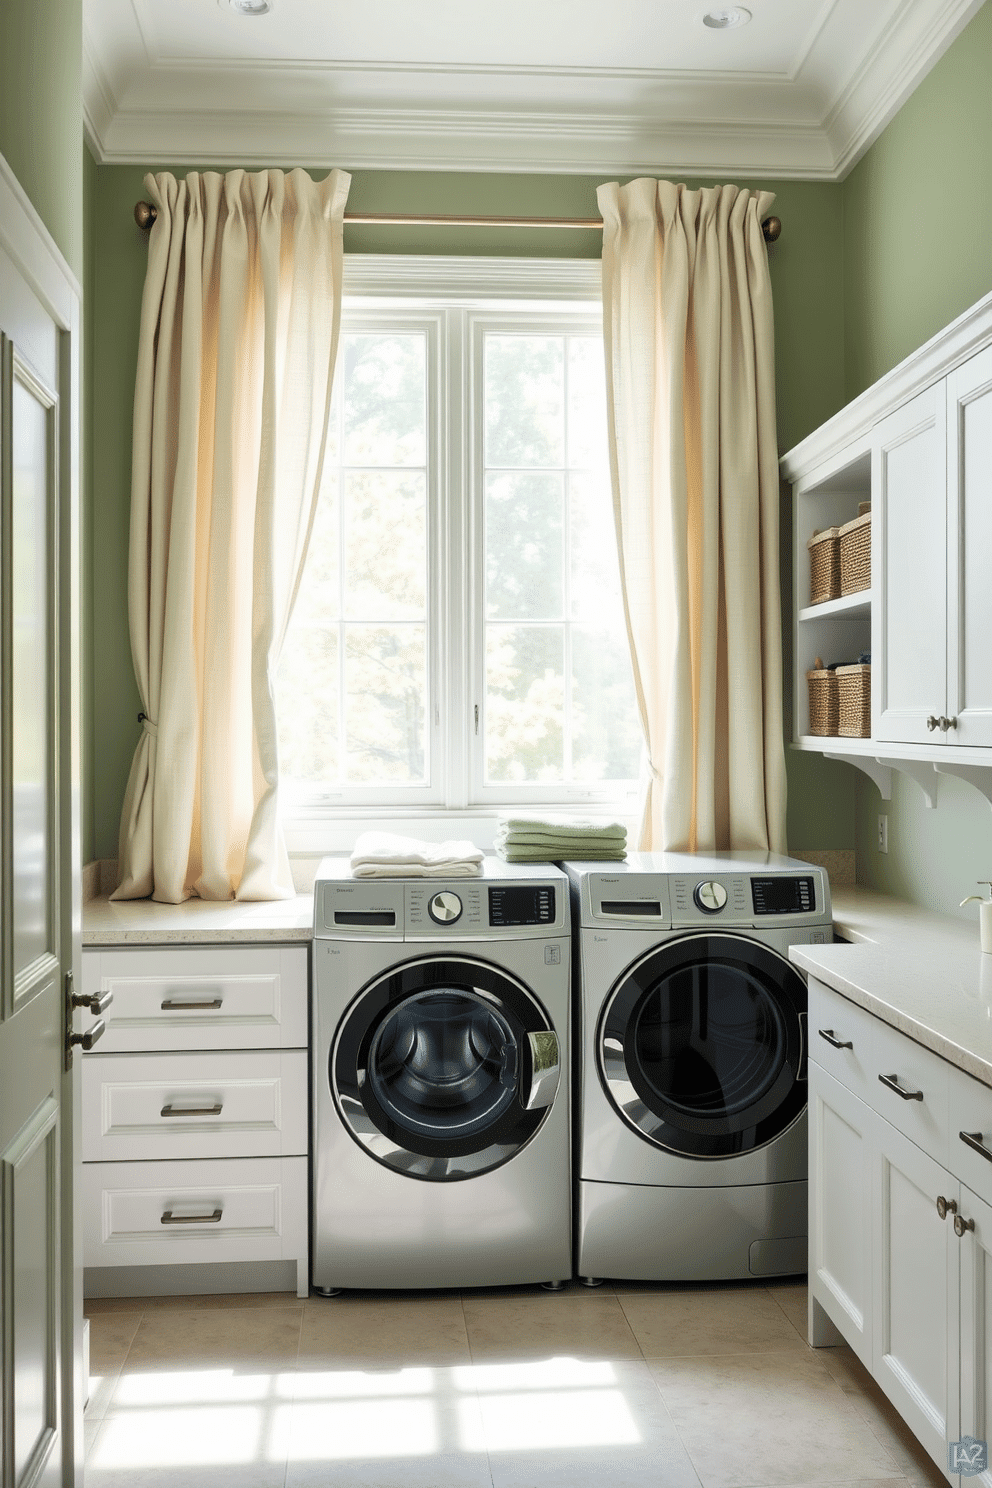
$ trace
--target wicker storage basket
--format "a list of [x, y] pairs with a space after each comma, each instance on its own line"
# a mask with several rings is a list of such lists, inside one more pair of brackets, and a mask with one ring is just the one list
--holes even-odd
[[809, 701], [809, 734], [819, 736], [837, 736], [839, 724], [839, 691], [836, 671], [814, 668], [806, 673]]
[[870, 510], [839, 528], [840, 594], [844, 596], [868, 589], [871, 584], [871, 514]]
[[813, 534], [807, 543], [810, 559], [810, 604], [814, 605], [840, 597], [840, 574], [839, 527], [833, 526]]
[[854, 664], [836, 668], [838, 696], [838, 732], [841, 737], [870, 738], [871, 688], [871, 664]]

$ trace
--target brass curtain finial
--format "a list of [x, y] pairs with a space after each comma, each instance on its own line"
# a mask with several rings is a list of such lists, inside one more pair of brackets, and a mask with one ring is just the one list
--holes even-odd
[[[602, 219], [465, 217], [449, 216], [407, 216], [380, 214], [346, 214], [343, 220], [347, 224], [414, 226], [484, 226], [516, 228], [556, 228], [597, 229], [602, 226]], [[139, 200], [134, 209], [134, 217], [139, 229], [148, 231], [157, 218], [157, 208], [149, 202]], [[782, 224], [778, 217], [770, 216], [762, 221], [762, 232], [766, 242], [773, 243], [781, 236]]]

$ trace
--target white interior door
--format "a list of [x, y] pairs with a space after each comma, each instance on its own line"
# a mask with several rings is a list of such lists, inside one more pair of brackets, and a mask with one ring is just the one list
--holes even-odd
[[880, 422], [873, 438], [873, 491], [873, 589], [878, 598], [878, 625], [871, 644], [875, 661], [877, 716], [872, 734], [880, 740], [942, 743], [947, 736], [935, 723], [946, 711], [946, 548], [945, 397], [943, 383], [930, 387]]
[[78, 850], [75, 791], [76, 417], [76, 291], [42, 228], [0, 159], [0, 735], [0, 1295], [0, 1355], [2, 1359], [2, 1482], [8, 1488], [57, 1488], [81, 1481], [79, 1331], [81, 1303], [73, 1260], [73, 1077], [65, 1071], [65, 978], [78, 954]]
[[953, 726], [947, 730], [947, 741], [960, 745], [992, 746], [992, 585], [989, 581], [989, 556], [992, 551], [992, 348], [988, 348], [959, 367], [947, 380], [948, 604], [948, 684], [947, 715]]

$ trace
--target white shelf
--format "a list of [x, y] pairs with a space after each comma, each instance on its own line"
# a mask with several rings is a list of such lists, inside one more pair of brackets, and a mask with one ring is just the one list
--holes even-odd
[[870, 589], [851, 594], [800, 609], [798, 619], [802, 622], [831, 618], [839, 618], [862, 619], [870, 617], [871, 599]]
[[793, 742], [792, 749], [814, 752], [852, 764], [872, 779], [885, 800], [891, 800], [891, 769], [914, 778], [923, 794], [928, 807], [936, 806], [937, 778], [942, 774], [955, 776], [968, 782], [992, 805], [992, 762], [988, 748], [946, 746], [936, 751], [933, 746], [904, 744], [870, 739], [806, 735]]

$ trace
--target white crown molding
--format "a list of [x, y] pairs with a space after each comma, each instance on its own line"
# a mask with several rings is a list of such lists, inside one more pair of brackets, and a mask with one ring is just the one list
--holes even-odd
[[0, 153], [0, 244], [53, 319], [64, 329], [73, 328], [75, 309], [81, 298], [80, 285], [50, 232], [4, 157]]
[[344, 299], [419, 297], [462, 304], [495, 299], [569, 301], [597, 310], [601, 307], [602, 269], [600, 260], [504, 258], [483, 256], [345, 254], [342, 283]]
[[[984, 0], [902, 0], [883, 11], [882, 29], [852, 77], [836, 92], [838, 0], [825, 0], [787, 71], [751, 73], [641, 68], [343, 61], [180, 59], [158, 55], [112, 84], [96, 58], [96, 37], [86, 38], [83, 63], [84, 120], [88, 140], [99, 162], [340, 166], [356, 169], [460, 170], [608, 174], [662, 173], [713, 177], [842, 180]], [[155, 44], [143, 31], [134, 56]]]
[[325, 118], [298, 114], [218, 115], [205, 112], [119, 114], [93, 149], [101, 163], [218, 165], [299, 166], [378, 170], [388, 169], [622, 175], [661, 173], [708, 177], [835, 179], [834, 158], [823, 132], [809, 125], [751, 125], [704, 121], [690, 127], [626, 113], [612, 116], [559, 113], [488, 112], [461, 110], [342, 109]]
[[869, 434], [878, 420], [948, 374], [992, 340], [992, 295], [991, 291], [911, 354], [780, 459], [780, 472], [786, 481], [795, 482], [824, 467]]
[[915, 89], [981, 7], [985, 0], [928, 0], [924, 6], [904, 6], [900, 23], [881, 36], [838, 98], [834, 100], [824, 120], [824, 128], [834, 147], [837, 179], [846, 177]]

